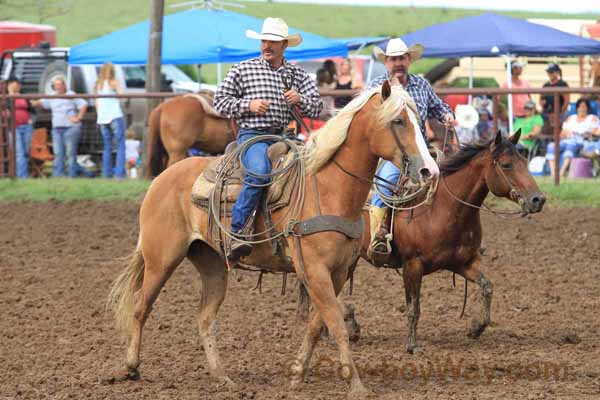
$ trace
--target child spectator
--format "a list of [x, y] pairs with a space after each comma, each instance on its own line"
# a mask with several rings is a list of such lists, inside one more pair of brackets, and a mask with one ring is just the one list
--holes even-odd
[[127, 161], [127, 167], [128, 175], [133, 178], [137, 177], [137, 166], [140, 156], [140, 150], [141, 142], [137, 140], [137, 136], [134, 129], [130, 127], [126, 132], [125, 149], [125, 157]]
[[526, 115], [523, 117], [515, 119], [514, 128], [515, 133], [519, 129], [521, 130], [521, 134], [519, 142], [517, 145], [517, 150], [523, 150], [528, 153], [533, 149], [535, 141], [539, 136], [544, 124], [542, 117], [536, 113], [536, 104], [530, 100], [525, 103], [524, 107]]

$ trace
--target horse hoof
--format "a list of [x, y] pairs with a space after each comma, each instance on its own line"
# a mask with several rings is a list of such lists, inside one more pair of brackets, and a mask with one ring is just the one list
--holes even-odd
[[138, 369], [136, 368], [127, 367], [127, 374], [126, 376], [128, 380], [136, 381], [140, 379], [140, 374]]
[[416, 345], [407, 345], [406, 350], [407, 353], [415, 355], [416, 354], [423, 353], [424, 351], [425, 350], [421, 347], [415, 344]]
[[357, 385], [351, 389], [347, 396], [347, 400], [363, 400], [371, 397], [372, 393], [361, 383], [361, 384]]
[[473, 320], [471, 328], [468, 334], [468, 336], [472, 339], [478, 339], [484, 331], [486, 329], [486, 325], [479, 323], [479, 321]]

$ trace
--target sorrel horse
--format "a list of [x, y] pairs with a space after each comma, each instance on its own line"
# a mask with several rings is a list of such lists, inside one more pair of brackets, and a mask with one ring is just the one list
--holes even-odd
[[[419, 350], [416, 339], [416, 332], [420, 311], [420, 290], [423, 276], [443, 269], [459, 274], [467, 280], [479, 284], [482, 295], [482, 306], [480, 319], [473, 319], [469, 337], [478, 338], [490, 323], [490, 312], [493, 288], [491, 283], [481, 270], [480, 248], [482, 236], [480, 210], [487, 195], [491, 191], [495, 196], [507, 198], [521, 205], [522, 214], [541, 212], [545, 199], [528, 170], [527, 161], [519, 155], [514, 146], [519, 141], [520, 131], [514, 134], [507, 140], [498, 133], [493, 141], [487, 144], [469, 145], [440, 163], [440, 180], [429, 206], [423, 205], [411, 211], [395, 211], [393, 229], [393, 265], [402, 266], [405, 290], [409, 331], [406, 349], [409, 354]], [[365, 258], [369, 242], [369, 229], [365, 229], [365, 237], [362, 254]], [[424, 200], [424, 195], [414, 201], [416, 205]], [[368, 213], [363, 213], [364, 217], [368, 218]]]
[[[130, 263], [117, 279], [109, 297], [109, 304], [113, 304], [118, 324], [129, 337], [126, 366], [131, 380], [139, 377], [140, 349], [143, 326], [162, 287], [185, 256], [189, 258], [200, 274], [203, 287], [198, 325], [212, 375], [225, 382], [232, 383], [224, 371], [218, 354], [215, 331], [216, 314], [225, 296], [229, 269], [208, 234], [208, 214], [191, 204], [191, 189], [196, 178], [212, 159], [195, 157], [186, 159], [167, 169], [154, 180], [145, 197], [140, 209], [140, 235]], [[414, 104], [401, 86], [391, 86], [387, 82], [380, 88], [363, 94], [352, 101], [320, 130], [312, 134], [306, 148], [306, 173], [309, 178], [303, 187], [297, 184], [292, 196], [304, 189], [307, 193], [297, 221], [304, 221], [323, 214], [351, 221], [360, 221], [363, 207], [380, 157], [403, 167], [405, 158], [409, 158], [408, 169], [414, 182], [420, 176], [438, 176], [439, 169], [427, 151], [417, 120]], [[350, 267], [355, 263], [360, 251], [361, 239], [352, 239], [339, 232], [329, 230], [305, 236], [290, 235], [284, 238], [284, 245], [289, 249], [293, 264], [287, 272], [295, 272], [300, 280], [305, 283], [315, 307], [298, 355], [291, 367], [292, 387], [296, 387], [304, 380], [313, 350], [319, 338], [322, 327], [326, 325], [339, 348], [343, 377], [351, 381], [350, 395], [361, 399], [366, 392], [351, 356], [347, 331], [337, 297], [347, 279]], [[253, 253], [242, 261], [246, 264], [266, 266], [274, 271], [282, 271], [271, 262], [273, 256], [269, 244], [254, 245]], [[284, 217], [289, 206], [273, 212], [273, 220], [281, 232], [287, 223]], [[257, 230], [264, 227], [259, 214], [256, 225]]]
[[209, 91], [202, 91], [197, 94], [189, 94], [172, 98], [158, 105], [151, 113], [149, 117], [149, 125], [146, 164], [144, 169], [147, 179], [156, 176], [167, 167], [187, 157], [187, 150], [193, 147], [211, 154], [217, 154], [223, 152], [227, 144], [234, 140], [231, 120], [224, 118], [212, 107], [213, 93]]

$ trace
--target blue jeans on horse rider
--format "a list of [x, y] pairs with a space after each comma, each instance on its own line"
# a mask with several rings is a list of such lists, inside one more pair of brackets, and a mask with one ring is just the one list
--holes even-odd
[[[243, 187], [232, 209], [232, 221], [231, 228], [232, 232], [236, 233], [241, 231], [247, 223], [248, 219], [259, 203], [262, 197], [265, 188], [256, 186], [268, 184], [270, 179], [251, 175], [246, 173], [244, 177]], [[245, 152], [242, 156], [242, 162], [246, 170], [257, 175], [266, 175], [271, 173], [271, 164], [267, 152], [269, 146], [275, 142], [267, 140], [252, 144]], [[266, 135], [261, 131], [249, 129], [241, 129], [238, 134], [237, 143], [239, 145], [257, 136]]]

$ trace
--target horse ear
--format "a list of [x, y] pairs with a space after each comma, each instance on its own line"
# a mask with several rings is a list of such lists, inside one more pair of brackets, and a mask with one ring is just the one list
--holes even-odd
[[381, 95], [384, 101], [391, 95], [391, 88], [389, 83], [388, 80], [385, 80], [382, 86], [382, 90]]
[[513, 135], [509, 137], [509, 141], [513, 143], [515, 145], [518, 143], [521, 135], [521, 128], [519, 128]]
[[500, 130], [498, 130], [494, 141], [494, 145], [496, 145], [496, 146], [501, 144], [503, 139], [502, 134]]
[[394, 75], [391, 80], [391, 85], [394, 86], [400, 86], [401, 84], [398, 78]]

